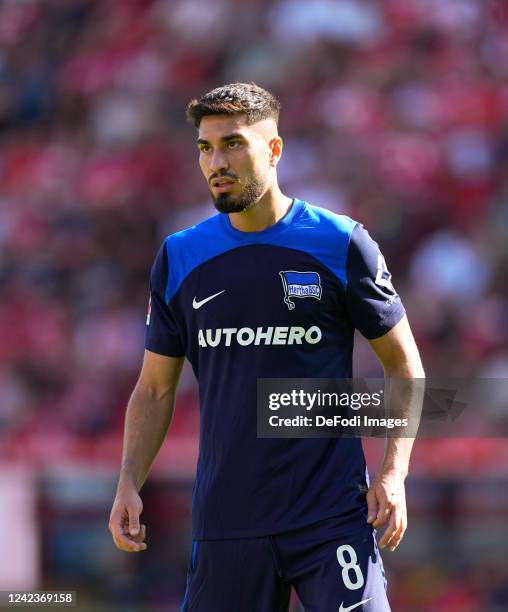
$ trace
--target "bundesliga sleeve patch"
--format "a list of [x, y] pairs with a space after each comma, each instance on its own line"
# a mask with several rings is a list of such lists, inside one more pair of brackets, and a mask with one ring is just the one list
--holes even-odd
[[377, 269], [375, 283], [379, 286], [387, 288], [395, 293], [395, 290], [391, 281], [391, 273], [388, 271], [384, 257], [381, 253], [378, 253], [377, 260]]
[[279, 273], [281, 277], [284, 290], [284, 301], [290, 310], [294, 309], [295, 305], [290, 298], [305, 298], [310, 297], [321, 300], [322, 293], [322, 289], [320, 277], [317, 272], [281, 271]]

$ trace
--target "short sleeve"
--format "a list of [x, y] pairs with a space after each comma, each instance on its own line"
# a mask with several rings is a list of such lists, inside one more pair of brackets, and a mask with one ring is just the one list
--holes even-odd
[[380, 337], [386, 333], [402, 319], [405, 313], [404, 307], [391, 281], [391, 275], [386, 266], [385, 260], [377, 244], [361, 224], [356, 224], [351, 235], [347, 258], [346, 269], [347, 282], [346, 295], [347, 309], [355, 327], [369, 340]]
[[181, 335], [172, 309], [166, 302], [165, 296], [169, 273], [169, 266], [165, 241], [160, 248], [152, 266], [150, 276], [150, 295], [146, 323], [145, 348], [156, 353], [168, 356], [179, 357], [185, 354], [182, 343]]

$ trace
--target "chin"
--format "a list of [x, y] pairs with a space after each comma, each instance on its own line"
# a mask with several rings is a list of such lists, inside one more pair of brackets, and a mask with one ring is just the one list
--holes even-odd
[[266, 184], [255, 177], [251, 177], [242, 188], [240, 195], [233, 196], [229, 193], [222, 193], [216, 196], [211, 192], [215, 207], [220, 213], [237, 213], [249, 210], [259, 201], [266, 189]]
[[215, 207], [219, 212], [224, 213], [235, 213], [242, 212], [248, 209], [253, 204], [246, 202], [239, 198], [234, 198], [226, 194], [222, 195], [213, 198]]

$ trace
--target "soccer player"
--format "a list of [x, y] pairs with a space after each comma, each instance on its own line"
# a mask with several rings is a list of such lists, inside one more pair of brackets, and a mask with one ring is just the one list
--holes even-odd
[[385, 379], [424, 377], [423, 369], [404, 310], [377, 245], [360, 223], [283, 194], [277, 183], [277, 167], [284, 146], [277, 130], [279, 104], [272, 94], [253, 84], [236, 83], [217, 88], [188, 104], [187, 115], [198, 130], [199, 163], [218, 213], [197, 225], [169, 236], [160, 247], [151, 271], [145, 354], [140, 376], [127, 407], [121, 470], [109, 525], [116, 546], [125, 551], [145, 551], [145, 526], [140, 524], [142, 502], [139, 492], [170, 425], [178, 381], [185, 356], [190, 361], [199, 384], [201, 414], [199, 456], [192, 500], [193, 542], [183, 612], [272, 612], [288, 610], [291, 585], [307, 611], [320, 612], [360, 610], [379, 612], [389, 610], [384, 575], [373, 528], [387, 525], [378, 547], [396, 549], [407, 525], [404, 485], [413, 440], [400, 437], [388, 440], [382, 465], [370, 487], [360, 439], [257, 439], [256, 390], [257, 378], [351, 378], [354, 328], [361, 330], [384, 367]]

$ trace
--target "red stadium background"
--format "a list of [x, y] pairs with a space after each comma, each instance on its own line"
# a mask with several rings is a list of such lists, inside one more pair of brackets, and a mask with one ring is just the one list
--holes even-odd
[[[92, 610], [178, 610], [190, 551], [189, 502], [197, 445], [199, 410], [193, 373], [185, 369], [170, 434], [143, 492], [149, 549], [132, 556], [115, 549], [107, 528], [119, 462], [124, 409], [142, 360], [149, 268], [163, 237], [214, 212], [197, 164], [193, 128], [185, 123], [184, 109], [188, 99], [227, 81], [253, 81], [276, 92], [282, 103], [281, 132], [286, 144], [279, 178], [285, 193], [361, 220], [382, 247], [414, 329], [428, 377], [508, 377], [508, 4], [502, 0], [186, 0], [5, 0], [0, 5], [0, 517], [4, 539], [0, 559], [0, 589], [77, 590], [79, 606]], [[394, 612], [500, 612], [508, 609], [508, 442], [505, 438], [417, 440], [408, 482], [409, 529], [397, 553], [384, 555]], [[360, 337], [355, 350], [355, 376], [380, 376], [380, 367]], [[373, 470], [381, 451], [378, 442], [364, 441]], [[499, 418], [507, 422], [506, 399], [498, 403]]]

